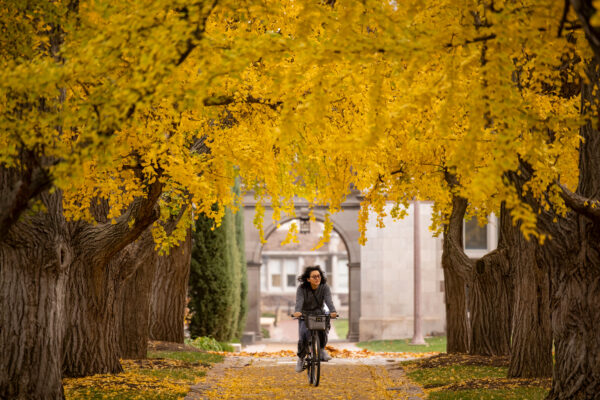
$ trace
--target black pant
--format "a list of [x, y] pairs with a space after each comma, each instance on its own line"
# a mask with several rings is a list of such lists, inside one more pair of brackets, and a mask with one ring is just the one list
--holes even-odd
[[[307, 327], [304, 320], [299, 320], [299, 333], [298, 350], [298, 354], [297, 352], [298, 357], [303, 358], [306, 354], [306, 345], [310, 340], [311, 336], [311, 332]], [[325, 331], [318, 331], [320, 344], [321, 349], [325, 347], [327, 343], [329, 328]]]

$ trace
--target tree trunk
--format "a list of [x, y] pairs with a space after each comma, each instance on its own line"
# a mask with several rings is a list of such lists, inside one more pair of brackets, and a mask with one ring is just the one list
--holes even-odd
[[447, 268], [444, 268], [444, 279], [445, 297], [446, 319], [447, 343], [447, 353], [467, 353], [469, 349], [469, 330], [467, 317], [466, 296], [466, 285], [465, 280], [460, 277], [460, 275]]
[[469, 354], [492, 356], [508, 355], [510, 351], [510, 342], [512, 307], [512, 284], [510, 274], [510, 270], [506, 256], [506, 249], [499, 248], [476, 261], [469, 297], [471, 328], [471, 344]]
[[552, 324], [555, 348], [555, 364], [553, 385], [549, 399], [600, 399], [600, 228], [600, 223], [592, 224], [584, 217], [580, 217], [577, 226], [579, 245], [572, 246], [566, 254], [555, 254], [563, 263], [552, 271]]
[[137, 241], [129, 245], [122, 253], [119, 258], [119, 262], [122, 273], [134, 272], [132, 276], [127, 277], [120, 289], [119, 302], [121, 307], [120, 318], [120, 353], [122, 359], [145, 359], [147, 355], [147, 347], [149, 335], [148, 329], [149, 325], [152, 284], [155, 274], [158, 255], [154, 249], [154, 241], [150, 229], [147, 229]]
[[79, 377], [101, 373], [118, 373], [123, 371], [119, 361], [119, 304], [117, 300], [117, 291], [121, 283], [119, 275], [119, 264], [116, 258], [105, 265], [94, 265], [88, 260], [78, 260], [73, 265], [69, 277], [67, 299], [67, 328], [64, 345], [63, 373], [67, 376], [74, 377]]
[[563, 194], [566, 202], [574, 211], [567, 214], [565, 218], [558, 218], [558, 223], [552, 223], [549, 217], [545, 219], [546, 229], [553, 237], [546, 248], [556, 262], [551, 264], [551, 279], [552, 295], [551, 299], [553, 336], [555, 347], [555, 362], [553, 386], [548, 399], [600, 399], [600, 190], [600, 133], [594, 126], [598, 120], [600, 74], [597, 58], [595, 58], [588, 62], [586, 70], [590, 84], [583, 85], [582, 95], [584, 112], [589, 106], [594, 116], [594, 121], [589, 121], [580, 131], [582, 138], [579, 151], [579, 183], [575, 194], [564, 190]]
[[553, 361], [552, 356], [552, 339], [550, 313], [550, 288], [548, 262], [543, 259], [539, 246], [534, 239], [527, 241], [520, 232], [520, 225], [512, 226], [509, 216], [504, 216], [503, 221], [509, 219], [503, 226], [503, 234], [510, 244], [508, 248], [508, 255], [514, 276], [514, 303], [512, 341], [508, 377], [521, 378], [527, 378], [548, 377], [552, 376]]
[[462, 242], [463, 220], [467, 205], [467, 199], [454, 195], [452, 210], [448, 225], [444, 228], [444, 238], [442, 260], [442, 265], [444, 273], [447, 343], [447, 353], [468, 353], [470, 338], [467, 311], [467, 282], [469, 274], [473, 267], [473, 262], [466, 257], [462, 248]]
[[[65, 221], [61, 218], [51, 218], [50, 214], [40, 214], [14, 223], [0, 242], [0, 348], [2, 352], [0, 359], [0, 399], [64, 399], [61, 377], [61, 359], [64, 329], [64, 308], [67, 272], [71, 261], [72, 253], [65, 228]], [[49, 213], [62, 215], [61, 196], [58, 191], [51, 195], [43, 194], [42, 199]]]
[[187, 300], [187, 293], [190, 270], [191, 252], [191, 229], [184, 240], [178, 247], [172, 249], [169, 255], [159, 257], [152, 289], [151, 303], [150, 334], [151, 339], [182, 343], [184, 339], [184, 319]]
[[[75, 377], [103, 373], [117, 373], [123, 371], [119, 362], [120, 348], [120, 304], [118, 300], [119, 289], [126, 279], [133, 272], [120, 267], [119, 253], [140, 236], [159, 216], [156, 207], [156, 202], [162, 191], [163, 184], [157, 179], [150, 187], [147, 195], [136, 199], [125, 213], [113, 223], [95, 216], [103, 222], [96, 225], [83, 222], [73, 223], [76, 237], [76, 256], [69, 275], [67, 302], [66, 329], [64, 346], [63, 371], [65, 375]], [[130, 226], [132, 219], [134, 223]]]

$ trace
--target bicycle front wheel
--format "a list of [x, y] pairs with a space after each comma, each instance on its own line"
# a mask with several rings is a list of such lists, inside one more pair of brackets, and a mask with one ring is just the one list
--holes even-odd
[[308, 356], [306, 361], [306, 367], [308, 379], [309, 384], [312, 385], [313, 383], [313, 375], [312, 370], [313, 372], [313, 367], [312, 358], [309, 356]]
[[312, 366], [311, 371], [311, 375], [312, 379], [308, 378], [315, 387], [319, 385], [320, 377], [320, 347], [319, 336], [317, 332], [313, 330], [312, 334], [311, 353], [312, 353], [311, 362]]

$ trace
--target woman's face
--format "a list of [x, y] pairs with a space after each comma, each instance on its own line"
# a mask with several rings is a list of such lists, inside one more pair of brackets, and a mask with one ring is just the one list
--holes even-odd
[[311, 285], [311, 287], [315, 288], [318, 287], [321, 281], [321, 275], [319, 271], [317, 270], [315, 270], [310, 272], [309, 281]]

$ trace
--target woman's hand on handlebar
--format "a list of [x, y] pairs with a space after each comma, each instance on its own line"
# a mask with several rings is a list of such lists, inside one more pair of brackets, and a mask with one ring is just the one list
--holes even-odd
[[301, 312], [296, 312], [292, 314], [293, 317], [298, 318], [303, 315], [302, 314]]
[[337, 318], [337, 314], [336, 312], [332, 312], [330, 315], [330, 317], [334, 319]]

